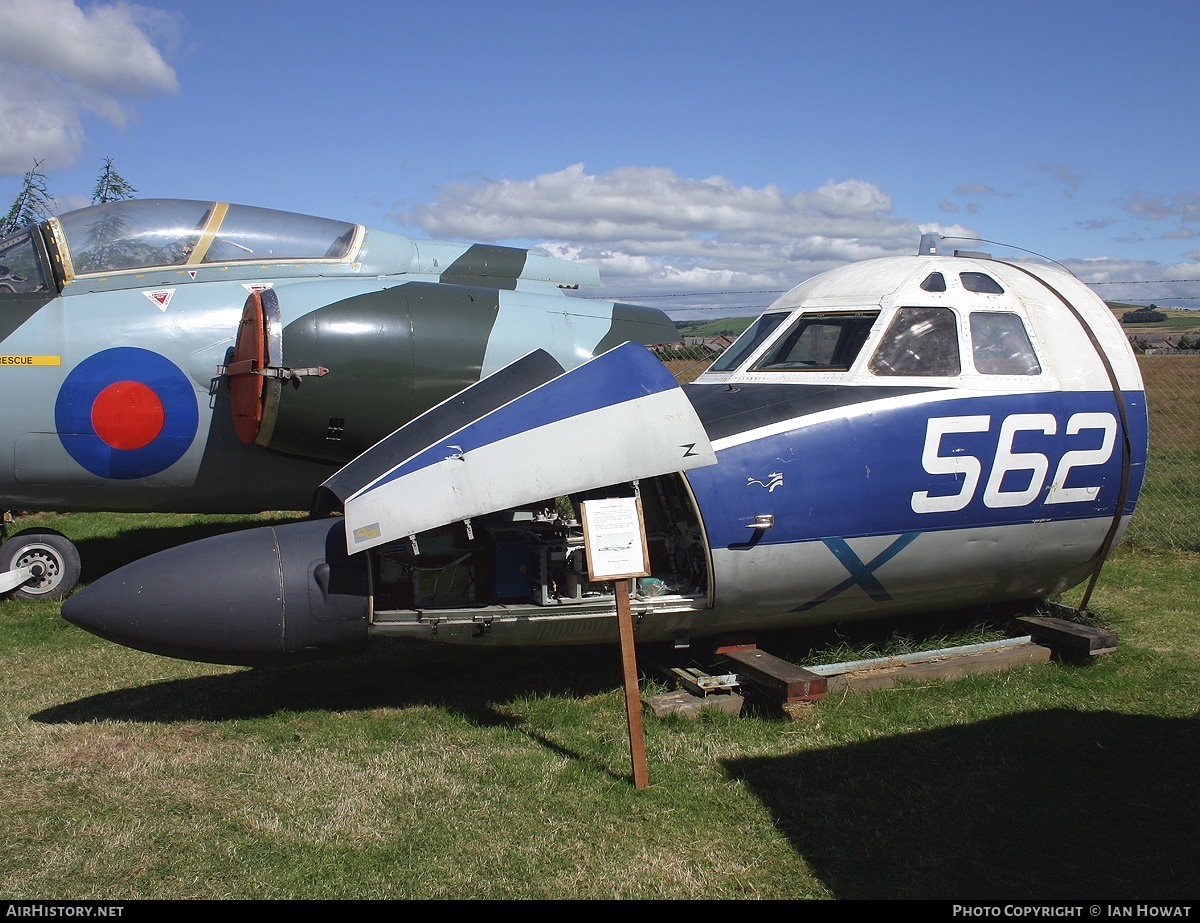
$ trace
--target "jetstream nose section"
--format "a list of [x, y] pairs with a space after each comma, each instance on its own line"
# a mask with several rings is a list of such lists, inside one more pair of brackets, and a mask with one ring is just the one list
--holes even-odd
[[[63, 606], [64, 618], [103, 638], [156, 654], [206, 662], [259, 665], [345, 655], [364, 645], [370, 632], [372, 588], [367, 551], [390, 543], [407, 544], [416, 558], [416, 534], [532, 503], [715, 463], [715, 456], [696, 412], [663, 364], [641, 346], [627, 342], [566, 373], [549, 355], [537, 350], [439, 405], [368, 450], [327, 481], [315, 498], [314, 509], [332, 511], [341, 503], [345, 515], [222, 535], [165, 551], [122, 568], [81, 590]], [[489, 555], [498, 569], [482, 575], [495, 599], [509, 599], [516, 582], [528, 581], [532, 563], [469, 537], [471, 554]], [[565, 544], [553, 561], [568, 582]], [[561, 544], [568, 540], [565, 524], [546, 539]], [[390, 584], [382, 559], [378, 575], [382, 587]], [[414, 604], [421, 577], [410, 573]], [[488, 531], [492, 539], [506, 530]]]
[[72, 623], [107, 640], [156, 654], [195, 661], [253, 666], [286, 663], [353, 653], [365, 644], [367, 636], [367, 580], [364, 559], [346, 556], [343, 525], [339, 519], [323, 519], [255, 529], [212, 537], [151, 555], [108, 574], [78, 592], [63, 605], [63, 616]]

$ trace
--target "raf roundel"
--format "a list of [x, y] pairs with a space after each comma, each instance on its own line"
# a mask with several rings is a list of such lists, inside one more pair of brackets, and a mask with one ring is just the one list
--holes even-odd
[[115, 479], [134, 479], [159, 473], [180, 459], [193, 442], [199, 424], [195, 391], [190, 381], [179, 368], [159, 354], [139, 348], [122, 347], [102, 351], [81, 362], [67, 376], [59, 392], [55, 409], [56, 427], [65, 450], [81, 465], [96, 476]]

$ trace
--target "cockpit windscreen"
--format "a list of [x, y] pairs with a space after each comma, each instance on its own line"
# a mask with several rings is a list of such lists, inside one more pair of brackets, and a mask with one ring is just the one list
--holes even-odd
[[9, 293], [30, 293], [46, 291], [48, 287], [35, 247], [33, 236], [35, 229], [29, 228], [0, 241], [0, 294]]
[[64, 214], [58, 218], [76, 275], [155, 267], [237, 262], [314, 259], [339, 260], [348, 256], [357, 236], [355, 224], [262, 208], [185, 200], [138, 199], [100, 204]]

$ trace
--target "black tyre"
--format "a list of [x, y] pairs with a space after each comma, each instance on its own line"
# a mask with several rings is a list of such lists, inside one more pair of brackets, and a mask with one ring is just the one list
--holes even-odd
[[81, 570], [79, 554], [74, 544], [61, 533], [51, 529], [31, 528], [17, 532], [0, 545], [0, 574], [24, 566], [33, 566], [34, 574], [27, 582], [6, 594], [14, 598], [62, 600], [73, 590], [78, 582]]

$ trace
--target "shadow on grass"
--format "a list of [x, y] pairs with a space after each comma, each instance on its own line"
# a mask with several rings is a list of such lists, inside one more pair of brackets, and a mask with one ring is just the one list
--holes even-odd
[[[473, 649], [434, 643], [376, 640], [366, 654], [334, 660], [276, 668], [248, 669], [237, 672], [152, 683], [91, 696], [30, 715], [32, 721], [48, 724], [97, 722], [214, 722], [263, 718], [281, 713], [369, 711], [429, 706], [453, 711], [479, 728], [501, 727], [521, 730], [521, 721], [501, 707], [519, 697], [567, 696], [577, 698], [608, 693], [621, 681], [621, 659], [616, 646], [534, 649]], [[588, 756], [567, 749], [543, 734], [524, 729], [531, 738], [564, 757], [589, 764], [598, 771], [619, 779], [626, 777]]]
[[751, 789], [774, 816], [775, 822], [823, 883], [840, 899], [1193, 899], [1200, 891], [1200, 782], [1200, 721], [1112, 713], [1054, 710], [1001, 717], [985, 722], [794, 755], [734, 760], [725, 769]]
[[361, 710], [429, 706], [453, 709], [481, 726], [507, 723], [495, 706], [522, 696], [564, 695], [578, 698], [610, 691], [621, 682], [620, 651], [614, 646], [559, 648], [468, 648], [442, 644], [379, 639], [364, 654], [326, 661], [275, 668], [248, 669], [218, 675], [163, 681], [103, 693], [56, 706], [31, 716], [31, 720], [50, 724], [101, 721], [179, 722], [253, 719], [284, 712]]
[[117, 536], [85, 538], [76, 541], [82, 564], [81, 583], [89, 583], [133, 561], [170, 547], [178, 546], [212, 536], [264, 526], [282, 524], [302, 518], [301, 513], [290, 517], [182, 523], [165, 522], [162, 526], [142, 525], [122, 530]]

